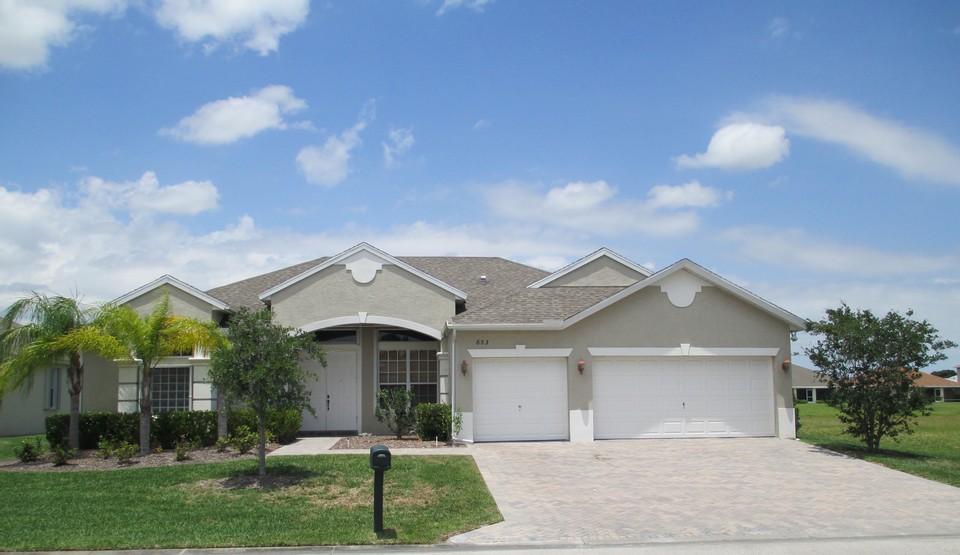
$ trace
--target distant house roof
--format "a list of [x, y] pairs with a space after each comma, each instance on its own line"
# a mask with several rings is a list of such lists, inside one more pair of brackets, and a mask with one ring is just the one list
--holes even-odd
[[920, 385], [924, 387], [929, 387], [960, 388], [960, 383], [956, 382], [927, 373], [921, 371], [921, 377], [916, 380], [917, 385]]
[[[818, 376], [816, 371], [794, 364], [791, 369], [792, 381], [793, 388], [827, 388], [827, 382]], [[920, 386], [930, 388], [960, 388], [960, 383], [949, 380], [920, 371], [920, 376], [915, 383]]]

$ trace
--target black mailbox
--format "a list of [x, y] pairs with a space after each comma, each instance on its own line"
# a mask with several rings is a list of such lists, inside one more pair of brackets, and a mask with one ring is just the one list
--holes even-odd
[[374, 470], [385, 471], [391, 469], [391, 454], [388, 448], [383, 445], [375, 445], [370, 448], [370, 467]]

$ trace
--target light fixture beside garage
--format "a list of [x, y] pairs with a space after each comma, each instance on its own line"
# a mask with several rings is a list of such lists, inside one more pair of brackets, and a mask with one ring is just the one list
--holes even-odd
[[585, 363], [584, 359], [581, 358], [578, 362], [577, 366], [578, 372], [582, 375], [585, 369]]
[[789, 371], [792, 365], [792, 363], [791, 359], [784, 359], [781, 365], [782, 370], [785, 372]]
[[460, 370], [463, 376], [466, 376], [468, 369], [468, 364], [466, 360], [465, 359], [461, 362], [460, 366]]

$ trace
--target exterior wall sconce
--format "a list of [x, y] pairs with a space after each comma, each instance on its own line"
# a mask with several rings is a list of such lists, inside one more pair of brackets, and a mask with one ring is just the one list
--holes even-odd
[[577, 364], [577, 368], [580, 374], [582, 375], [585, 369], [585, 361], [582, 359], [580, 359]]
[[468, 369], [468, 364], [466, 360], [463, 360], [460, 365], [460, 370], [463, 376], [466, 376]]
[[792, 365], [792, 363], [790, 359], [786, 359], [782, 362], [781, 367], [784, 372], [785, 372], [789, 371]]

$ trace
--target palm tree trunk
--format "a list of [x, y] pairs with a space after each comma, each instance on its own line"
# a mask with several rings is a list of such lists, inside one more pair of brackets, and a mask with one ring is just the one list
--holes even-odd
[[258, 413], [259, 443], [259, 476], [265, 476], [266, 472], [265, 456], [266, 440], [266, 415], [265, 410]]
[[150, 438], [152, 410], [150, 379], [150, 369], [145, 363], [142, 368], [141, 387], [140, 412], [139, 435], [140, 433], [140, 455], [148, 455], [150, 451]]
[[72, 356], [68, 370], [68, 378], [70, 382], [70, 387], [69, 391], [70, 399], [70, 410], [68, 440], [69, 448], [79, 449], [80, 445], [79, 440], [80, 398], [82, 390], [83, 382], [84, 367], [78, 356]]

